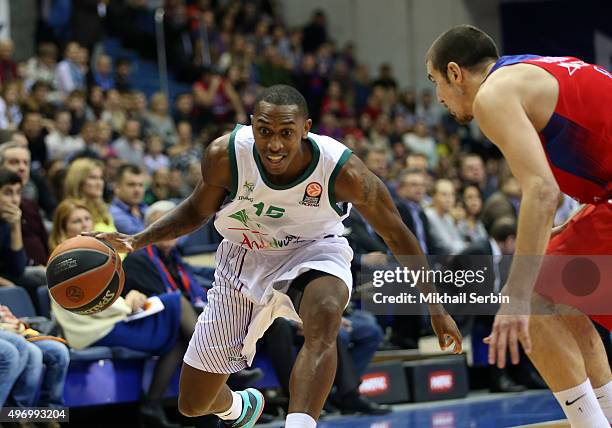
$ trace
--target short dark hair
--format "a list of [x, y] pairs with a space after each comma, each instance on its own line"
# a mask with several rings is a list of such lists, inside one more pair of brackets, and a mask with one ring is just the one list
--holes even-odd
[[478, 193], [481, 199], [483, 198], [482, 192], [478, 185], [473, 183], [468, 183], [462, 183], [462, 186], [459, 192], [463, 199], [463, 196], [466, 190], [470, 188], [474, 188]]
[[491, 227], [490, 233], [491, 237], [497, 241], [504, 241], [510, 237], [516, 237], [517, 231], [517, 225], [515, 219], [509, 216], [504, 216], [499, 218], [494, 221]]
[[261, 101], [276, 105], [283, 106], [296, 105], [300, 113], [306, 118], [309, 116], [309, 112], [307, 103], [303, 95], [296, 89], [287, 85], [274, 85], [267, 88], [258, 94], [255, 101], [255, 109], [256, 111]]
[[22, 181], [20, 177], [14, 172], [5, 168], [0, 168], [0, 188], [5, 186], [7, 185], [22, 184]]
[[461, 67], [469, 70], [477, 68], [485, 63], [489, 60], [497, 60], [499, 56], [498, 50], [492, 38], [482, 30], [470, 25], [460, 25], [452, 28], [444, 33], [436, 39], [430, 48], [427, 54], [427, 60], [431, 61], [432, 67], [443, 75], [448, 81], [448, 77], [446, 72], [448, 63], [455, 62]]
[[119, 166], [115, 175], [115, 181], [116, 183], [120, 183], [123, 179], [125, 174], [129, 172], [130, 173], [136, 175], [140, 175], [143, 173], [143, 169], [139, 166], [134, 164], [124, 164]]

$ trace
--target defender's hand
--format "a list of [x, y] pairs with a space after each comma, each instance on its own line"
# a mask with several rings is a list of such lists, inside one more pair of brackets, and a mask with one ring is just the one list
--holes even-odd
[[134, 238], [132, 235], [128, 235], [116, 232], [109, 233], [101, 232], [84, 232], [80, 235], [93, 237], [104, 241], [112, 246], [117, 252], [124, 253], [129, 253], [134, 251]]
[[518, 364], [520, 359], [519, 348], [519, 341], [527, 354], [531, 352], [531, 342], [529, 334], [529, 307], [519, 310], [514, 306], [506, 304], [502, 304], [495, 318], [492, 331], [488, 337], [483, 341], [490, 346], [488, 356], [489, 364], [496, 365], [500, 368], [504, 368], [506, 364], [506, 351], [509, 347], [512, 364]]
[[431, 314], [431, 321], [433, 329], [438, 338], [441, 350], [445, 350], [450, 347], [450, 345], [454, 343], [453, 354], [460, 354], [462, 351], [462, 336], [453, 318], [448, 314]]

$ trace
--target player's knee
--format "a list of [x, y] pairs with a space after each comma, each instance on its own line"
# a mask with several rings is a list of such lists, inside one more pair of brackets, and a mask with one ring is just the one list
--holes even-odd
[[338, 331], [344, 307], [335, 297], [336, 296], [331, 297], [323, 299], [317, 307], [316, 315], [315, 319], [317, 319], [320, 325], [326, 326], [337, 331]]
[[343, 308], [337, 301], [331, 299], [325, 299], [318, 304], [315, 311], [304, 320], [305, 344], [309, 349], [322, 350], [328, 348], [335, 343], [338, 333], [342, 316]]

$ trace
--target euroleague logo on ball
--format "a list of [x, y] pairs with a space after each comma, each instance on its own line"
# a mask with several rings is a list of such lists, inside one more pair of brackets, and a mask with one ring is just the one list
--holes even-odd
[[309, 182], [306, 187], [304, 195], [302, 201], [298, 202], [302, 205], [313, 207], [319, 207], [321, 195], [323, 191], [321, 184], [314, 182]]
[[66, 289], [66, 297], [70, 300], [74, 302], [78, 302], [82, 300], [84, 296], [84, 294], [81, 288], [77, 286], [71, 286]]

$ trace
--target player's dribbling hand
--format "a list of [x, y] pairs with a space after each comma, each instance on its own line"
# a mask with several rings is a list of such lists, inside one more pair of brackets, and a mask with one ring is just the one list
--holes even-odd
[[462, 335], [452, 317], [448, 314], [431, 314], [431, 321], [433, 329], [438, 339], [441, 350], [445, 350], [450, 347], [450, 345], [454, 343], [453, 352], [455, 354], [460, 354], [462, 351]]
[[524, 350], [527, 354], [531, 352], [531, 342], [529, 334], [529, 308], [519, 311], [503, 303], [495, 318], [491, 334], [484, 339], [484, 343], [489, 344], [488, 360], [490, 365], [497, 365], [498, 368], [504, 368], [506, 364], [506, 351], [510, 348], [511, 364], [518, 364], [520, 360], [519, 347], [519, 341], [522, 345]]
[[117, 252], [124, 253], [129, 253], [134, 251], [133, 243], [134, 239], [133, 236], [124, 234], [117, 232], [105, 233], [107, 232], [97, 232], [82, 232], [81, 235], [86, 236], [93, 237], [104, 241], [113, 247]]

